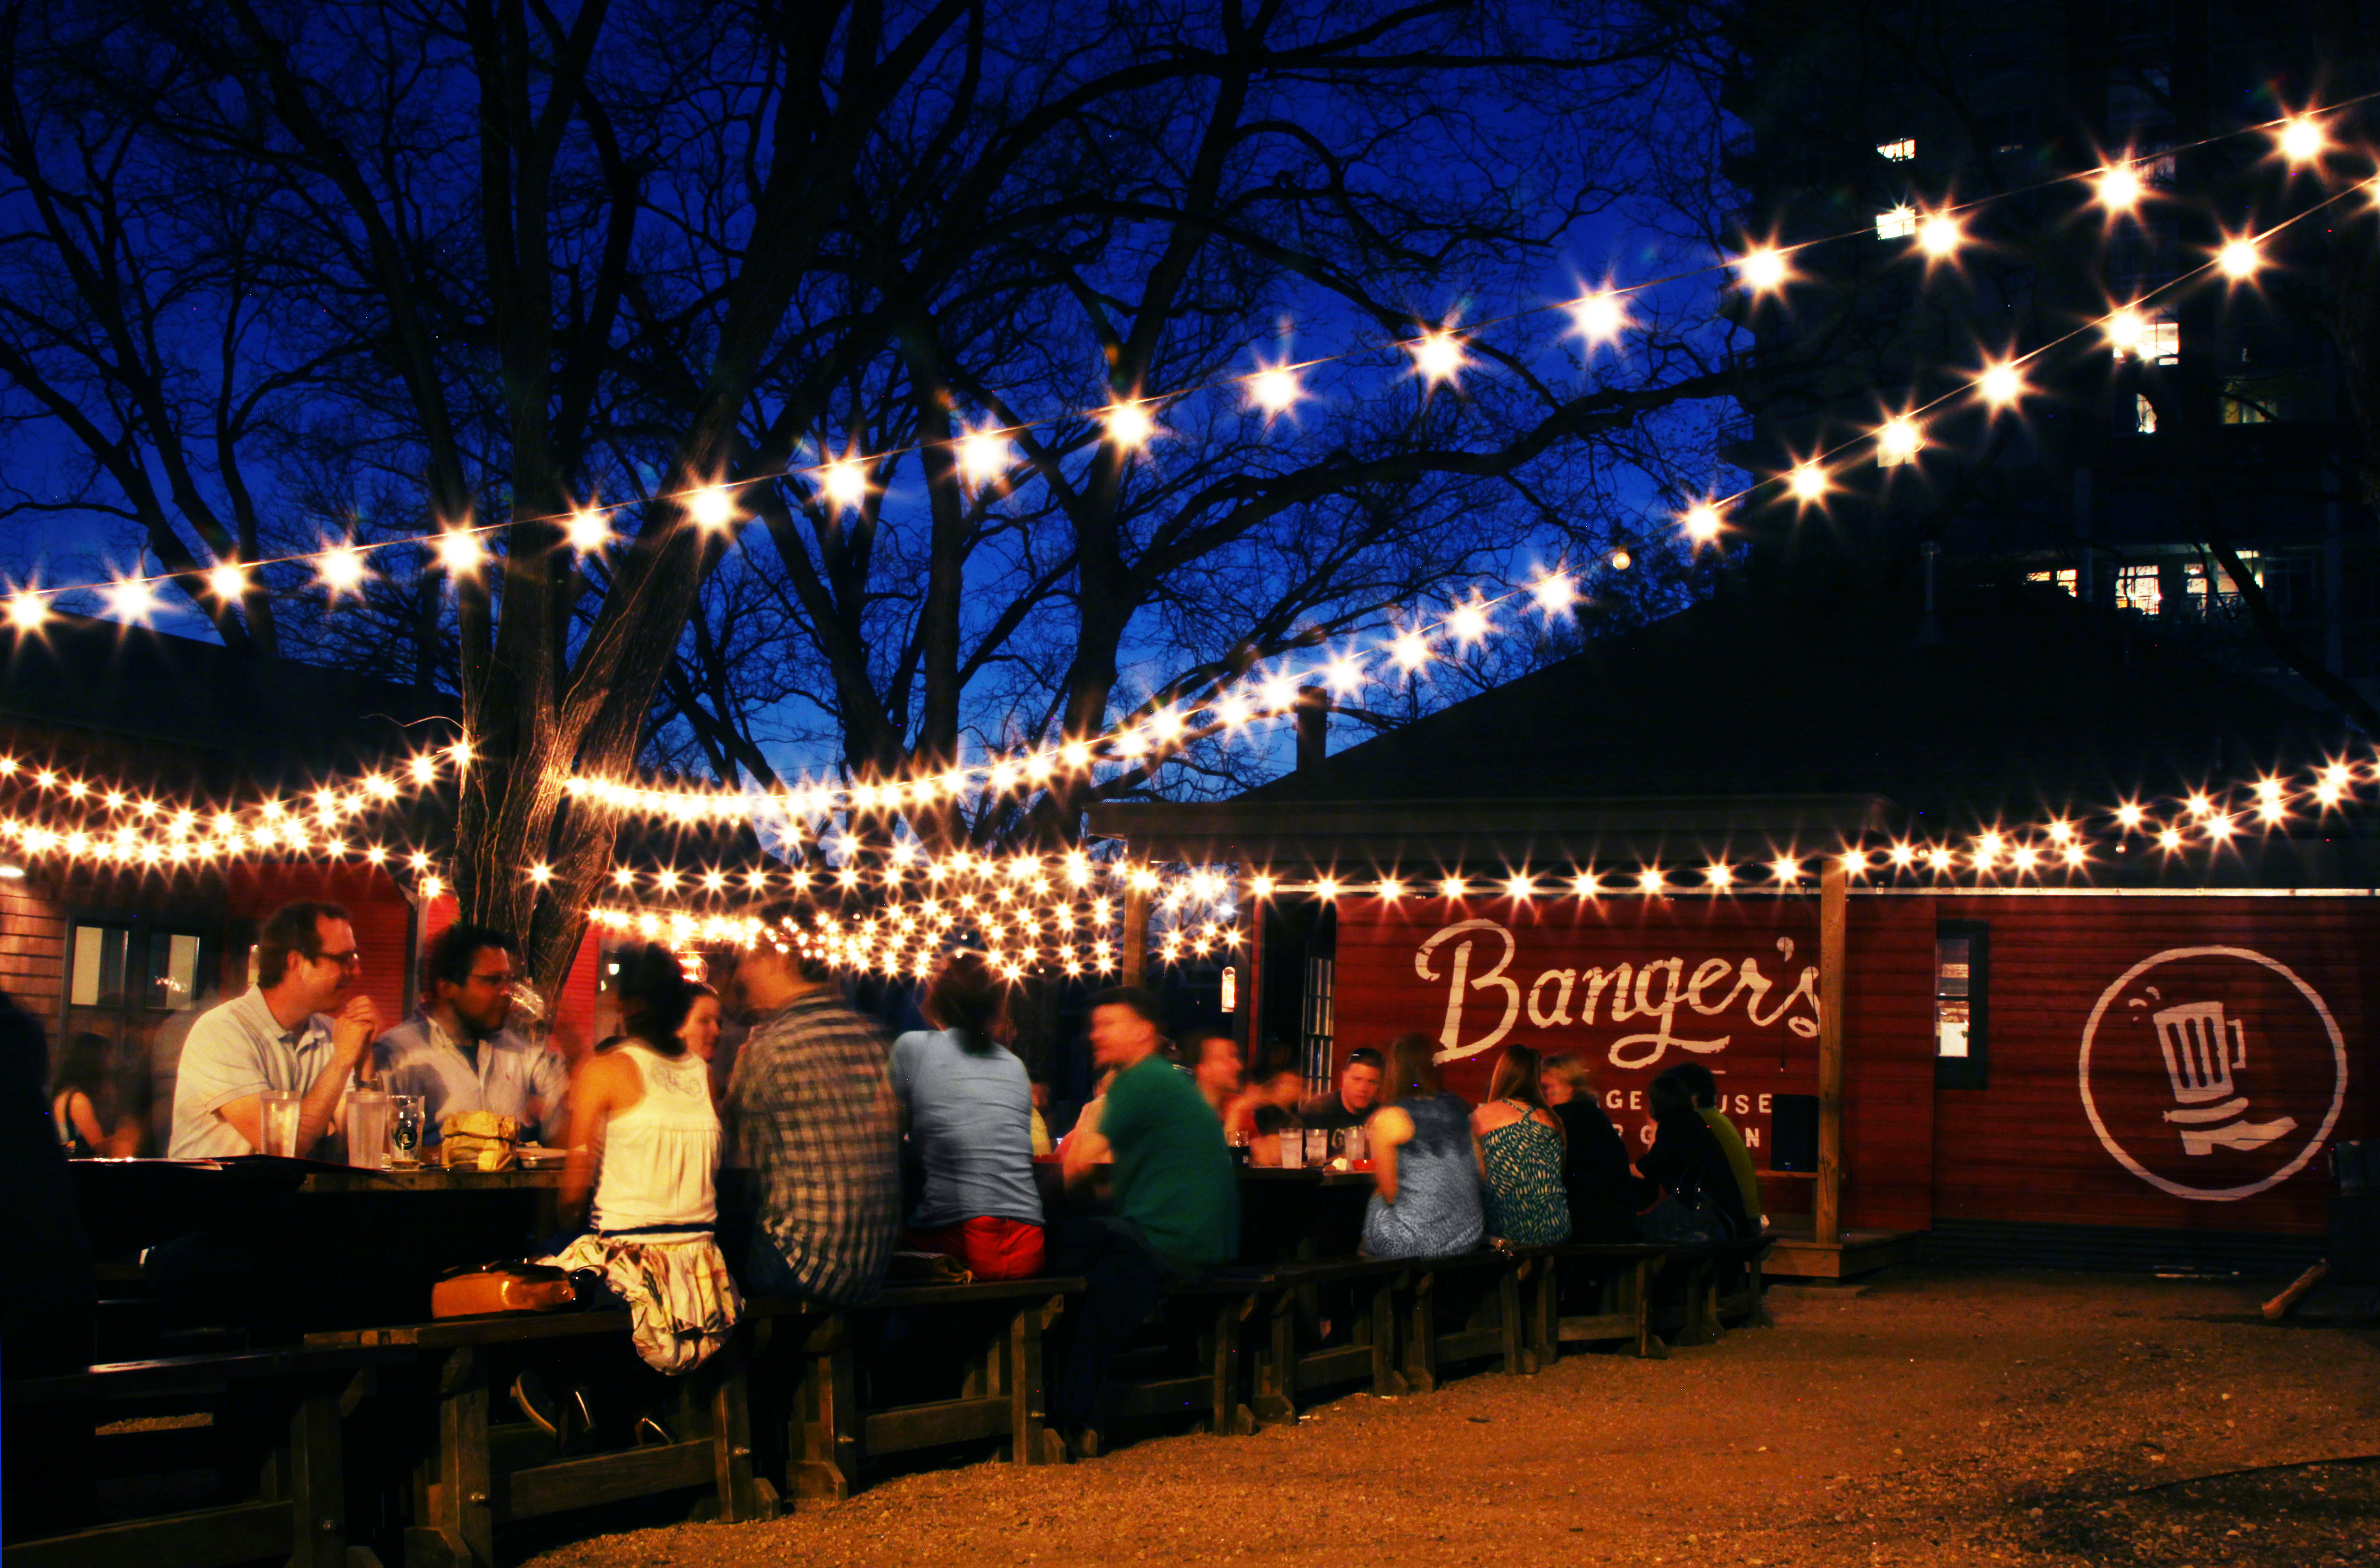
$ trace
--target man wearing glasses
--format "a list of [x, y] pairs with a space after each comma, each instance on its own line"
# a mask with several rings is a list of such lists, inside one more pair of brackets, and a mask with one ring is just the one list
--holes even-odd
[[376, 1006], [359, 988], [362, 967], [347, 910], [335, 904], [300, 901], [277, 910], [263, 923], [256, 948], [257, 983], [243, 994], [207, 1012], [190, 1027], [179, 1064], [169, 1154], [183, 1160], [246, 1155], [263, 1147], [261, 1095], [270, 1089], [301, 1093], [296, 1149], [302, 1155], [317, 1157], [360, 1066], [370, 1077], [369, 1046], [381, 1027]]
[[391, 1093], [422, 1097], [424, 1149], [442, 1142], [441, 1117], [478, 1110], [519, 1119], [525, 1141], [532, 1132], [549, 1145], [558, 1145], [567, 1128], [568, 1068], [563, 1058], [509, 1030], [514, 989], [520, 978], [517, 941], [492, 928], [456, 922], [431, 940], [423, 962], [422, 1012], [378, 1038], [373, 1054], [385, 1088]]

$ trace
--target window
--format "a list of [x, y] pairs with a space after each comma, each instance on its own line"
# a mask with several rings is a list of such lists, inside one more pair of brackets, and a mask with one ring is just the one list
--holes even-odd
[[2144, 395], [2136, 394], [2134, 400], [2135, 432], [2140, 433], [2155, 433], [2158, 426], [2155, 407]]
[[2316, 595], [2316, 559], [2310, 555], [2283, 555], [2268, 557], [2256, 564], [2256, 576], [2277, 614], [2285, 620], [2308, 621], [2320, 616]]
[[1902, 163], [1913, 161], [1915, 154], [1915, 141], [1911, 137], [1877, 145], [1876, 151], [1881, 157], [1890, 162]]
[[69, 1007], [183, 1011], [196, 1004], [200, 979], [200, 938], [191, 933], [136, 930], [115, 926], [79, 923], [74, 929]]
[[1935, 1030], [1937, 1088], [1979, 1089], [1987, 1087], [1988, 925], [1977, 921], [1943, 921], [1937, 927], [1935, 986]]
[[1915, 232], [1916, 214], [1911, 206], [1901, 205], [1884, 213], [1877, 213], [1874, 220], [1876, 237], [1881, 240], [1911, 237]]
[[[2136, 355], [2143, 363], [2172, 365], [2179, 359], [2179, 323], [2166, 316], [2149, 315], [2139, 318], [2130, 335], [2119, 339], [2111, 346], [2114, 357], [2120, 361], [2128, 353]], [[2119, 321], [2119, 325], [2131, 325]]]
[[2158, 568], [2155, 564], [2124, 566], [2119, 569], [2116, 581], [2116, 607], [2120, 610], [2135, 610], [2151, 616], [2158, 614], [2161, 602]]
[[2077, 569], [2067, 568], [2046, 571], [2029, 572], [2027, 581], [2054, 586], [2071, 597], [2079, 595], [2079, 573]]
[[1303, 1069], [1309, 1087], [1318, 1092], [1330, 1087], [1335, 1004], [1335, 957], [1323, 954], [1308, 954], [1303, 999], [1302, 1039]]

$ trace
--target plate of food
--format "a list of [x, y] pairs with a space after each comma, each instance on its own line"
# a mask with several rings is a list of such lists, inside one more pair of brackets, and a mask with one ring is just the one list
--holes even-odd
[[532, 1144], [516, 1145], [516, 1157], [523, 1165], [549, 1165], [562, 1163], [567, 1160], [567, 1150]]

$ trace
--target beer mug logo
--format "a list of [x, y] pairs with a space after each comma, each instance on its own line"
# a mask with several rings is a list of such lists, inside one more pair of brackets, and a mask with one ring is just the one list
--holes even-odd
[[2237, 1200], [2266, 1190], [2304, 1168], [2326, 1139], [2346, 1102], [2347, 1062], [2343, 1035], [2322, 996], [2286, 966], [2249, 949], [2210, 946], [2167, 950], [2135, 965], [2101, 995], [2084, 1028], [2077, 1076], [2085, 1115], [2107, 1152], [2140, 1179], [2178, 1197], [2208, 1201]]
[[[2235, 1093], [2233, 1073], [2248, 1064], [2243, 1021], [2227, 1019], [2220, 1001], [2182, 1004], [2156, 1011], [2153, 1016], [2177, 1108], [2164, 1111], [2165, 1121], [2178, 1125], [2184, 1153], [2203, 1157], [2218, 1146], [2243, 1150], [2260, 1148], [2295, 1129], [2295, 1118], [2286, 1116], [2256, 1124], [2247, 1120], [2251, 1100]], [[2128, 1005], [2137, 1008], [2148, 1005], [2147, 998], [2134, 997]]]

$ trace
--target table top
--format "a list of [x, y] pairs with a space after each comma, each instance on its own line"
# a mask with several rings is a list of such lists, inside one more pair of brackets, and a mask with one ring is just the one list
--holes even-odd
[[352, 1168], [318, 1168], [308, 1173], [298, 1190], [314, 1193], [411, 1192], [479, 1192], [506, 1190], [558, 1190], [563, 1184], [564, 1167], [555, 1163], [491, 1172], [426, 1166], [406, 1169], [373, 1170]]

